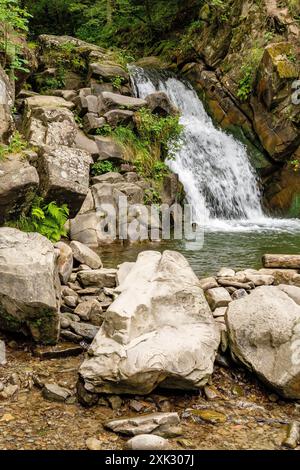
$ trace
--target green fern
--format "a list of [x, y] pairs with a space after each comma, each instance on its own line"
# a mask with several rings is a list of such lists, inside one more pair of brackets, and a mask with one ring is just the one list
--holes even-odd
[[27, 232], [37, 232], [46, 237], [53, 242], [58, 242], [62, 236], [67, 237], [67, 232], [64, 226], [69, 216], [69, 210], [66, 204], [58, 206], [56, 202], [51, 202], [44, 206], [42, 198], [35, 198], [32, 205], [29, 216], [22, 215], [17, 221], [11, 222], [8, 224], [21, 230]]

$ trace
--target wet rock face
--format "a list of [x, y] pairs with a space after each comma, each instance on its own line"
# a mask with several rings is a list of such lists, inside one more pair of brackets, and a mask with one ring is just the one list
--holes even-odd
[[262, 379], [284, 397], [300, 399], [300, 308], [295, 301], [295, 297], [299, 299], [300, 289], [294, 286], [290, 289], [282, 289], [282, 287], [264, 286], [257, 288], [247, 296], [230, 303], [225, 316], [230, 340], [231, 353], [248, 368], [253, 371]]
[[297, 65], [288, 58], [294, 55], [294, 47], [288, 42], [280, 42], [282, 43], [271, 44], [265, 48], [264, 54], [258, 70], [257, 84], [256, 89], [258, 98], [264, 103], [269, 112], [272, 107], [276, 106], [285, 99], [291, 96], [291, 81], [296, 80], [298, 77]]
[[12, 123], [11, 110], [13, 105], [14, 99], [14, 92], [12, 87], [7, 76], [1, 66], [0, 69], [0, 142], [7, 139], [9, 132], [12, 127]]
[[86, 359], [80, 369], [80, 376], [87, 392], [98, 393], [115, 393], [142, 394], [149, 393], [159, 384], [166, 388], [197, 389], [205, 385], [212, 372], [214, 359], [219, 343], [219, 330], [215, 327], [212, 315], [196, 276], [183, 256], [175, 252], [167, 251], [162, 255], [157, 252], [148, 251], [140, 254], [137, 261], [116, 291], [120, 294], [107, 311], [104, 322], [89, 350], [90, 358]]
[[10, 228], [0, 228], [0, 322], [1, 328], [11, 331], [30, 333], [36, 341], [44, 343], [56, 343], [59, 332], [59, 308], [60, 300], [59, 283], [56, 270], [56, 254], [52, 243], [42, 236], [36, 233], [26, 233]]

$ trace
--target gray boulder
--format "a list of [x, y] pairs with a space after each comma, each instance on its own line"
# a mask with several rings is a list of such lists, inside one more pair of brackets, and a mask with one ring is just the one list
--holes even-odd
[[174, 106], [168, 97], [166, 93], [162, 92], [156, 92], [147, 96], [145, 99], [147, 103], [148, 107], [151, 111], [152, 113], [165, 117], [169, 115], [175, 115], [179, 114], [179, 110]]
[[12, 216], [15, 217], [28, 207], [33, 199], [39, 184], [39, 179], [37, 171], [22, 155], [17, 154], [13, 154], [0, 161], [0, 224], [2, 224]]
[[[116, 235], [115, 216], [117, 212], [118, 202], [119, 197], [124, 195], [114, 187], [114, 185], [107, 183], [99, 183], [91, 187], [83, 204], [77, 216], [70, 221], [70, 235], [72, 240], [75, 240], [91, 247], [96, 247], [102, 245], [114, 243], [116, 240]], [[112, 214], [112, 222], [107, 232], [104, 230], [108, 220]]]
[[127, 83], [129, 80], [129, 75], [120, 65], [112, 63], [91, 63], [89, 67], [89, 79], [94, 78], [106, 81], [111, 81], [117, 78], [121, 78], [123, 83]]
[[86, 265], [92, 269], [98, 269], [102, 267], [102, 263], [100, 258], [97, 253], [96, 253], [87, 246], [77, 241], [72, 241], [70, 245], [71, 248], [73, 252], [74, 258], [81, 263]]
[[53, 99], [46, 101], [43, 107], [36, 106], [30, 101], [38, 97], [37, 104], [41, 98], [51, 98], [38, 95], [25, 100], [26, 105], [23, 123], [23, 127], [25, 136], [30, 143], [35, 146], [47, 145], [52, 146], [73, 146], [77, 132], [77, 125], [73, 114], [69, 106], [59, 106], [60, 101], [56, 104], [55, 100], [60, 100], [64, 103], [70, 105], [70, 102], [66, 101], [62, 98], [56, 97], [50, 97]]
[[86, 133], [91, 134], [95, 133], [97, 129], [98, 129], [102, 127], [106, 124], [106, 120], [102, 117], [98, 117], [98, 115], [92, 112], [89, 112], [84, 116], [83, 121], [83, 127]]
[[130, 97], [114, 93], [108, 92], [103, 92], [99, 97], [102, 102], [102, 110], [107, 111], [120, 108], [132, 111], [136, 111], [143, 107], [147, 107], [147, 101], [139, 98]]
[[220, 340], [220, 336], [198, 280], [184, 257], [176, 252], [166, 251], [162, 254], [157, 252], [147, 251], [140, 254], [135, 265], [116, 290], [120, 294], [107, 310], [104, 322], [89, 351], [90, 357], [84, 361], [79, 372], [86, 391], [93, 393], [134, 394], [148, 394], [159, 385], [165, 388], [184, 389], [198, 389], [206, 384], [213, 370], [213, 364]]
[[49, 201], [53, 200], [60, 204], [66, 203], [69, 206], [71, 215], [75, 215], [80, 208], [87, 194], [89, 186], [89, 172], [92, 161], [91, 156], [86, 152], [82, 150], [64, 146], [50, 147], [46, 146], [41, 149], [41, 154], [38, 163], [38, 170], [40, 177], [40, 186], [41, 194]]
[[99, 155], [99, 150], [97, 145], [95, 141], [92, 139], [86, 136], [81, 130], [77, 130], [74, 141], [74, 147], [85, 151], [91, 154], [92, 157], [97, 158]]
[[114, 172], [109, 172], [95, 177], [92, 179], [93, 183], [93, 184], [104, 183], [108, 183], [113, 184], [121, 182], [124, 182], [124, 178], [120, 173]]
[[132, 183], [130, 183], [125, 181], [123, 182], [118, 182], [114, 184], [115, 188], [120, 191], [127, 197], [129, 205], [130, 204], [143, 204], [144, 198], [144, 191], [139, 185]]
[[97, 160], [117, 160], [115, 161], [123, 160], [124, 156], [124, 154], [123, 150], [119, 144], [117, 143], [110, 137], [95, 136], [94, 138], [97, 146], [98, 148], [97, 156]]
[[107, 287], [111, 288], [116, 286], [116, 276], [117, 270], [110, 268], [104, 268], [100, 269], [86, 270], [78, 272], [78, 279], [82, 285], [86, 287], [90, 286], [103, 287]]
[[58, 340], [59, 328], [60, 287], [56, 267], [56, 254], [52, 243], [44, 237], [36, 233], [25, 233], [15, 229], [3, 227], [0, 231], [0, 327], [10, 331], [30, 333], [36, 341], [46, 343], [54, 343]]
[[134, 113], [133, 111], [123, 110], [118, 109], [116, 110], [111, 110], [104, 114], [104, 117], [109, 125], [112, 127], [116, 127], [119, 125], [126, 125], [133, 121]]
[[[255, 373], [279, 394], [285, 397], [299, 399], [300, 395], [300, 306], [293, 300], [288, 290], [282, 291], [279, 287], [263, 286], [257, 288], [247, 296], [230, 303], [225, 316], [229, 336], [231, 353], [249, 369]], [[290, 293], [294, 298], [294, 292]]]

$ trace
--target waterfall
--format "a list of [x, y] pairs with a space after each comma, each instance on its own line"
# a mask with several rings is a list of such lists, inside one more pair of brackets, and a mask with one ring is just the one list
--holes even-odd
[[143, 98], [156, 91], [164, 91], [181, 112], [181, 123], [184, 127], [181, 144], [173, 159], [167, 162], [171, 170], [178, 175], [180, 180], [184, 186], [188, 201], [193, 207], [195, 221], [202, 224], [215, 225], [233, 222], [245, 223], [260, 220], [264, 217], [261, 205], [260, 191], [256, 174], [249, 161], [246, 148], [233, 137], [215, 126], [205, 110], [203, 105], [191, 85], [167, 74], [145, 70], [131, 65], [130, 70], [133, 87], [136, 96]]

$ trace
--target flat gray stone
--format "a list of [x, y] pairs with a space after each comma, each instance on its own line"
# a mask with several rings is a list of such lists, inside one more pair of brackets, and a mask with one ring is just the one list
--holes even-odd
[[143, 434], [151, 434], [160, 435], [166, 433], [169, 427], [170, 428], [178, 425], [180, 421], [178, 413], [156, 413], [142, 416], [138, 416], [130, 418], [125, 418], [108, 421], [104, 427], [116, 433], [129, 436], [135, 436]]
[[67, 389], [60, 386], [56, 384], [45, 384], [43, 389], [42, 392], [43, 397], [49, 401], [64, 402], [71, 394], [70, 390]]

